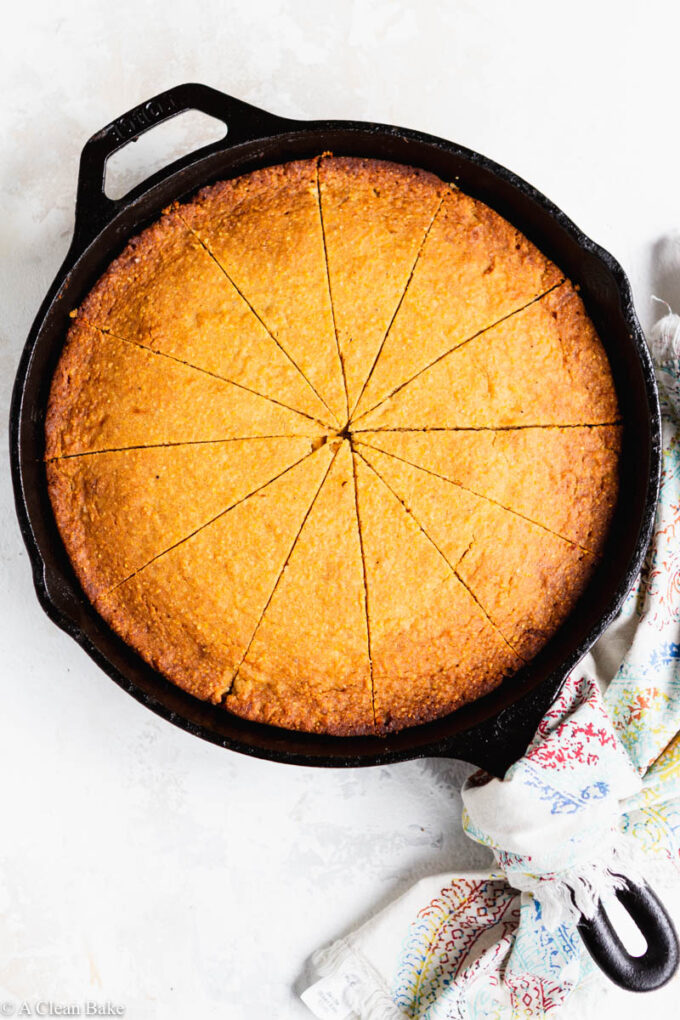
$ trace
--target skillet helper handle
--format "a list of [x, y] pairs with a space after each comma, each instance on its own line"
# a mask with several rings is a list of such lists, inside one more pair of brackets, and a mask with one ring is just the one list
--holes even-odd
[[636, 885], [626, 878], [626, 886], [614, 893], [634, 922], [647, 942], [647, 948], [641, 956], [630, 955], [619, 938], [601, 902], [597, 905], [597, 911], [592, 919], [582, 918], [578, 925], [579, 934], [592, 958], [609, 979], [626, 990], [641, 992], [654, 990], [667, 983], [678, 969], [679, 955], [678, 937], [670, 917], [655, 893], [646, 884]]
[[[117, 202], [105, 195], [106, 164], [110, 156], [155, 126], [189, 110], [197, 110], [224, 122], [227, 128], [229, 147], [254, 138], [261, 138], [280, 130], [284, 120], [203, 84], [186, 83], [174, 87], [143, 103], [119, 117], [92, 136], [85, 145], [81, 153], [76, 201], [75, 235], [84, 247], [113, 217], [122, 202], [129, 202], [129, 195]], [[213, 151], [227, 147], [223, 138], [216, 142], [202, 147], [174, 162], [152, 178], [153, 182], [178, 171]], [[145, 191], [150, 182], [146, 181], [140, 188]]]

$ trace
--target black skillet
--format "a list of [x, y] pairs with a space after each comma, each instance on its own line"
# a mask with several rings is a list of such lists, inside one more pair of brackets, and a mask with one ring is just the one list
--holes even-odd
[[[566, 677], [617, 614], [641, 567], [652, 533], [658, 491], [660, 463], [660, 420], [654, 371], [633, 306], [629, 283], [621, 267], [539, 192], [511, 172], [473, 151], [417, 131], [370, 123], [337, 121], [300, 122], [277, 117], [200, 84], [184, 84], [164, 92], [109, 124], [87, 142], [81, 156], [72, 244], [32, 326], [19, 366], [11, 410], [11, 460], [18, 517], [33, 569], [38, 598], [48, 617], [73, 637], [113, 680], [149, 708], [184, 729], [231, 750], [281, 762], [332, 767], [379, 765], [428, 755], [464, 759], [500, 777], [523, 752]], [[577, 284], [606, 347], [614, 375], [625, 426], [620, 501], [601, 567], [568, 621], [535, 660], [495, 692], [441, 720], [385, 737], [340, 738], [296, 733], [245, 721], [186, 695], [147, 665], [107, 627], [82, 593], [60, 540], [48, 498], [43, 460], [45, 411], [49, 384], [67, 332], [68, 317], [128, 239], [154, 220], [171, 200], [187, 198], [201, 186], [265, 166], [327, 152], [384, 159], [425, 168], [490, 205], [520, 229]], [[634, 887], [618, 896], [648, 941], [644, 956], [631, 958], [618, 939], [601, 905], [594, 921], [581, 921], [579, 929], [591, 954], [610, 978], [628, 989], [649, 990], [669, 981], [678, 964], [678, 942], [668, 915], [648, 887]], [[225, 122], [227, 136], [171, 164], [115, 202], [104, 195], [106, 159], [153, 126], [192, 108]]]

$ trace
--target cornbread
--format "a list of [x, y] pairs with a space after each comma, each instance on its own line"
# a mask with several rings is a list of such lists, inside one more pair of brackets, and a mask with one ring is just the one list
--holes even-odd
[[359, 447], [359, 452], [412, 514], [451, 570], [484, 607], [489, 618], [519, 655], [531, 658], [545, 641], [544, 635], [553, 633], [571, 610], [576, 593], [581, 591], [595, 564], [591, 554], [551, 532], [443, 478], [367, 447]]
[[189, 366], [104, 333], [76, 319], [54, 378], [46, 422], [46, 452], [47, 458], [142, 446], [205, 441], [249, 436], [302, 435], [314, 436], [323, 432], [323, 426], [306, 416], [234, 384], [221, 380]]
[[367, 444], [442, 477], [502, 508], [515, 512], [570, 542], [598, 556], [603, 546], [616, 499], [618, 459], [621, 442], [621, 425], [595, 427], [538, 427], [492, 430], [463, 429], [453, 430], [356, 432], [355, 444]]
[[[161, 550], [181, 541], [305, 457], [309, 451], [309, 440], [292, 437], [241, 439], [105, 451], [94, 456], [73, 456], [47, 461], [48, 486], [60, 508], [63, 535], [67, 550], [91, 599], [117, 585], [149, 563]], [[125, 542], [112, 542], [112, 535], [125, 535]]]
[[366, 366], [373, 365], [404, 291], [404, 285], [414, 266], [433, 220], [448, 190], [444, 184], [432, 175], [406, 167], [355, 158], [322, 158], [319, 163], [319, 188], [335, 325], [350, 409], [356, 406], [366, 379]]
[[309, 160], [268, 168], [234, 180], [220, 183], [201, 192], [196, 200], [180, 210], [183, 219], [217, 261], [270, 331], [272, 336], [289, 354], [340, 426], [347, 418], [347, 402], [341, 363], [338, 356], [324, 250], [323, 230], [319, 205], [317, 160]]
[[251, 309], [229, 278], [186, 225], [176, 209], [171, 209], [140, 237], [134, 239], [110, 268], [101, 284], [86, 299], [79, 312], [79, 319], [123, 339], [164, 354], [255, 391], [261, 387], [268, 393], [277, 395], [281, 403], [314, 417], [329, 419], [328, 411], [305, 378]]
[[238, 504], [182, 542], [160, 549], [158, 554], [146, 567], [95, 599], [95, 605], [107, 621], [154, 666], [186, 690], [202, 698], [218, 702], [230, 688], [236, 664], [240, 664], [280, 578], [298, 536], [300, 525], [327, 474], [332, 457], [332, 450], [326, 445]]
[[425, 171], [381, 161], [324, 154], [214, 184], [187, 202], [170, 207], [114, 260], [74, 314], [51, 387], [45, 431], [46, 473], [57, 526], [84, 592], [107, 623], [152, 666], [184, 690], [249, 720], [284, 728], [343, 736], [388, 732], [435, 719], [491, 691], [536, 655], [566, 622], [602, 557], [617, 499], [622, 428], [610, 363], [576, 287], [528, 239], [487, 205]]
[[472, 336], [526, 305], [561, 281], [563, 275], [526, 238], [488, 207], [456, 189], [449, 189], [427, 235], [397, 317], [384, 338], [379, 359], [370, 369], [355, 415], [364, 413], [418, 372]]
[[[254, 635], [225, 705], [237, 714], [291, 728], [309, 729], [320, 723], [328, 733], [371, 732], [374, 726], [364, 584], [353, 480], [353, 460], [349, 442], [344, 440], [334, 454], [328, 473], [315, 499], [274, 595]], [[333, 594], [332, 608], [327, 608], [330, 590]]]
[[574, 288], [566, 282], [502, 322], [447, 353], [400, 388], [370, 412], [355, 417], [356, 428], [502, 428], [508, 426], [610, 424], [619, 414], [606, 356]]
[[356, 467], [359, 517], [362, 527], [373, 676], [376, 726], [381, 729], [397, 729], [435, 717], [444, 703], [450, 710], [489, 691], [501, 677], [516, 670], [522, 661], [469, 593], [413, 515], [407, 511], [394, 492], [358, 455]]

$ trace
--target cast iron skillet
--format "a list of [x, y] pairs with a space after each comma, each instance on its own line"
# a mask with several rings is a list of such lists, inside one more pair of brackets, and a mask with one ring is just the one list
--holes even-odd
[[[483, 156], [442, 139], [411, 130], [371, 123], [336, 121], [301, 122], [280, 118], [202, 85], [183, 84], [157, 96], [109, 124], [88, 141], [81, 155], [73, 242], [31, 329], [19, 366], [11, 411], [11, 457], [17, 509], [40, 603], [50, 619], [72, 636], [114, 681], [152, 710], [188, 731], [231, 750], [282, 762], [333, 767], [376, 765], [425, 756], [457, 757], [501, 776], [523, 752], [566, 677], [615, 616], [641, 568], [652, 532], [659, 483], [660, 421], [654, 371], [633, 307], [629, 284], [619, 264], [586, 236], [555, 206], [523, 180]], [[625, 424], [621, 484], [625, 497], [617, 511], [602, 565], [567, 623], [534, 661], [494, 693], [440, 720], [384, 737], [341, 738], [296, 733], [243, 720], [192, 698], [161, 677], [111, 631], [84, 596], [61, 543], [49, 503], [43, 462], [45, 411], [50, 381], [67, 332], [69, 311], [76, 307], [127, 240], [157, 218], [168, 202], [187, 197], [205, 184], [285, 161], [314, 156], [324, 151], [392, 160], [431, 171], [487, 203], [518, 227], [577, 284], [608, 351]], [[669, 980], [678, 963], [677, 939], [667, 915], [648, 887], [636, 887], [620, 897], [649, 942], [644, 957], [629, 957], [601, 909], [593, 922], [581, 921], [581, 932], [592, 955], [611, 978], [629, 989], [649, 990]], [[225, 121], [227, 136], [175, 162], [114, 202], [103, 192], [107, 158], [153, 126], [191, 108]]]

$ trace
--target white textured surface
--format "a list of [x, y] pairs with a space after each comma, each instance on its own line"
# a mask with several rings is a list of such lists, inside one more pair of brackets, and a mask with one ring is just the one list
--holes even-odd
[[[113, 1001], [133, 1018], [287, 1020], [309, 1016], [293, 990], [307, 954], [427, 872], [482, 866], [486, 856], [460, 833], [458, 786], [468, 767], [432, 761], [364, 771], [330, 772], [295, 769], [242, 758], [199, 742], [151, 715], [118, 689], [39, 609], [14, 516], [6, 459], [0, 496], [0, 594], [2, 703], [0, 745], [0, 1000]], [[578, 224], [617, 256], [631, 276], [643, 324], [652, 321], [651, 291], [673, 300], [673, 284], [654, 271], [653, 254], [662, 237], [680, 225], [677, 106], [678, 6], [670, 2], [545, 4], [541, 2], [394, 0], [187, 2], [168, 0], [164, 4], [35, 1], [6, 5], [0, 44], [0, 196], [0, 390], [4, 417], [19, 353], [37, 307], [69, 244], [78, 153], [92, 131], [148, 97], [182, 80], [200, 80], [286, 116], [370, 119], [421, 128], [476, 148], [524, 175], [566, 210]], [[599, 1000], [580, 1004], [579, 1016], [637, 1016], [642, 1000], [604, 986]], [[643, 1006], [669, 1016], [678, 985], [645, 998]], [[129, 162], [146, 170], [156, 156], [152, 142]]]

